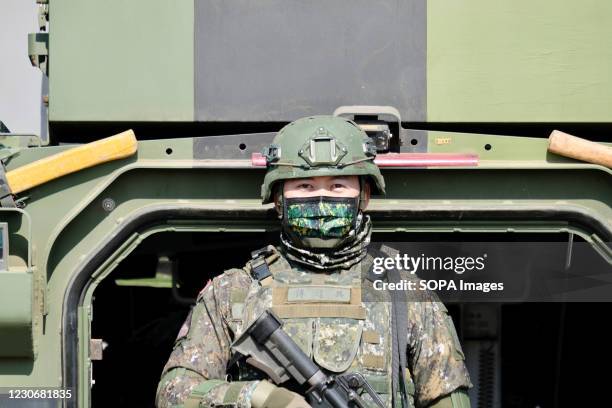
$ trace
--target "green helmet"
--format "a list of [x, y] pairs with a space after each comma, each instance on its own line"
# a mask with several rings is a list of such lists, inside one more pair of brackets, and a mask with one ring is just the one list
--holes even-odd
[[321, 176], [353, 175], [362, 176], [368, 178], [376, 193], [385, 194], [385, 183], [379, 169], [373, 162], [376, 155], [376, 148], [372, 141], [362, 129], [352, 121], [342, 117], [326, 116], [314, 116], [299, 119], [283, 127], [275, 137], [271, 145], [265, 148], [262, 153], [266, 157], [268, 170], [261, 188], [262, 200], [264, 204], [273, 201], [272, 192], [276, 183], [283, 180]]

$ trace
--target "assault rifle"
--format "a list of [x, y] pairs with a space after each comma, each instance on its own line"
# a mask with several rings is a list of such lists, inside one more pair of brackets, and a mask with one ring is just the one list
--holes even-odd
[[358, 373], [350, 373], [334, 376], [328, 376], [316, 365], [282, 329], [282, 323], [272, 312], [266, 311], [233, 343], [232, 349], [240, 355], [247, 357], [247, 363], [261, 370], [268, 375], [274, 383], [280, 384], [292, 378], [300, 385], [307, 387], [304, 394], [311, 406], [321, 408], [367, 408], [358, 391], [362, 390], [367, 392], [378, 407], [384, 408], [384, 404], [378, 395], [362, 374]]

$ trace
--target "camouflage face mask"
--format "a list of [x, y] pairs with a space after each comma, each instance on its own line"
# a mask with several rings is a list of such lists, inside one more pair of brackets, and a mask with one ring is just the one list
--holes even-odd
[[354, 228], [359, 206], [359, 197], [339, 197], [317, 196], [315, 197], [292, 198], [284, 199], [283, 227], [292, 238], [294, 242], [305, 248], [335, 248], [345, 239]]

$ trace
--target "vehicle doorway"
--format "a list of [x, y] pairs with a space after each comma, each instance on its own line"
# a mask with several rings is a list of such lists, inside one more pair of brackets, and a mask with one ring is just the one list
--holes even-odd
[[[92, 362], [91, 406], [96, 407], [154, 407], [156, 389], [162, 369], [171, 351], [175, 338], [197, 295], [209, 280], [226, 269], [243, 266], [250, 258], [250, 252], [269, 244], [278, 244], [278, 231], [256, 232], [181, 232], [167, 231], [150, 235], [119, 264], [95, 289], [92, 303], [91, 342], [100, 352]], [[596, 375], [592, 370], [592, 361], [584, 358], [581, 350], [608, 349], [608, 342], [598, 331], [601, 316], [612, 312], [612, 303], [476, 303], [447, 305], [458, 332], [474, 387], [470, 392], [473, 407], [558, 407], [571, 405], [581, 397], [573, 391], [589, 385]], [[392, 232], [376, 231], [371, 242], [493, 242], [568, 242], [568, 232], [549, 233], [522, 233]], [[606, 366], [612, 359], [607, 355], [597, 355]], [[575, 241], [584, 242], [578, 235], [572, 235]]]

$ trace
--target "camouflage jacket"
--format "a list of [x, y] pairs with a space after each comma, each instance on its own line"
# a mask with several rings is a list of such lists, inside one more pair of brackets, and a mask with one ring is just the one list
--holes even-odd
[[[231, 269], [216, 277], [200, 292], [197, 301], [180, 331], [170, 357], [163, 371], [157, 394], [157, 408], [184, 406], [221, 406], [250, 407], [250, 394], [261, 377], [252, 370], [242, 367], [236, 380], [229, 383], [226, 370], [231, 356], [231, 343], [265, 310], [271, 308], [283, 321], [283, 328], [296, 343], [322, 368], [333, 374], [354, 371], [360, 371], [390, 408], [391, 404], [391, 322], [389, 302], [362, 302], [360, 285], [362, 268], [371, 264], [372, 258], [369, 254], [362, 262], [349, 269], [330, 273], [312, 272], [290, 263], [279, 251], [270, 246], [271, 255], [266, 259], [272, 276], [260, 282], [251, 277], [251, 263], [240, 269]], [[417, 407], [424, 407], [458, 389], [470, 387], [471, 383], [464, 362], [464, 356], [451, 319], [442, 303], [431, 292], [424, 292], [426, 297], [408, 303], [408, 360], [409, 370], [406, 374], [410, 403]], [[366, 402], [372, 401], [365, 395]]]

